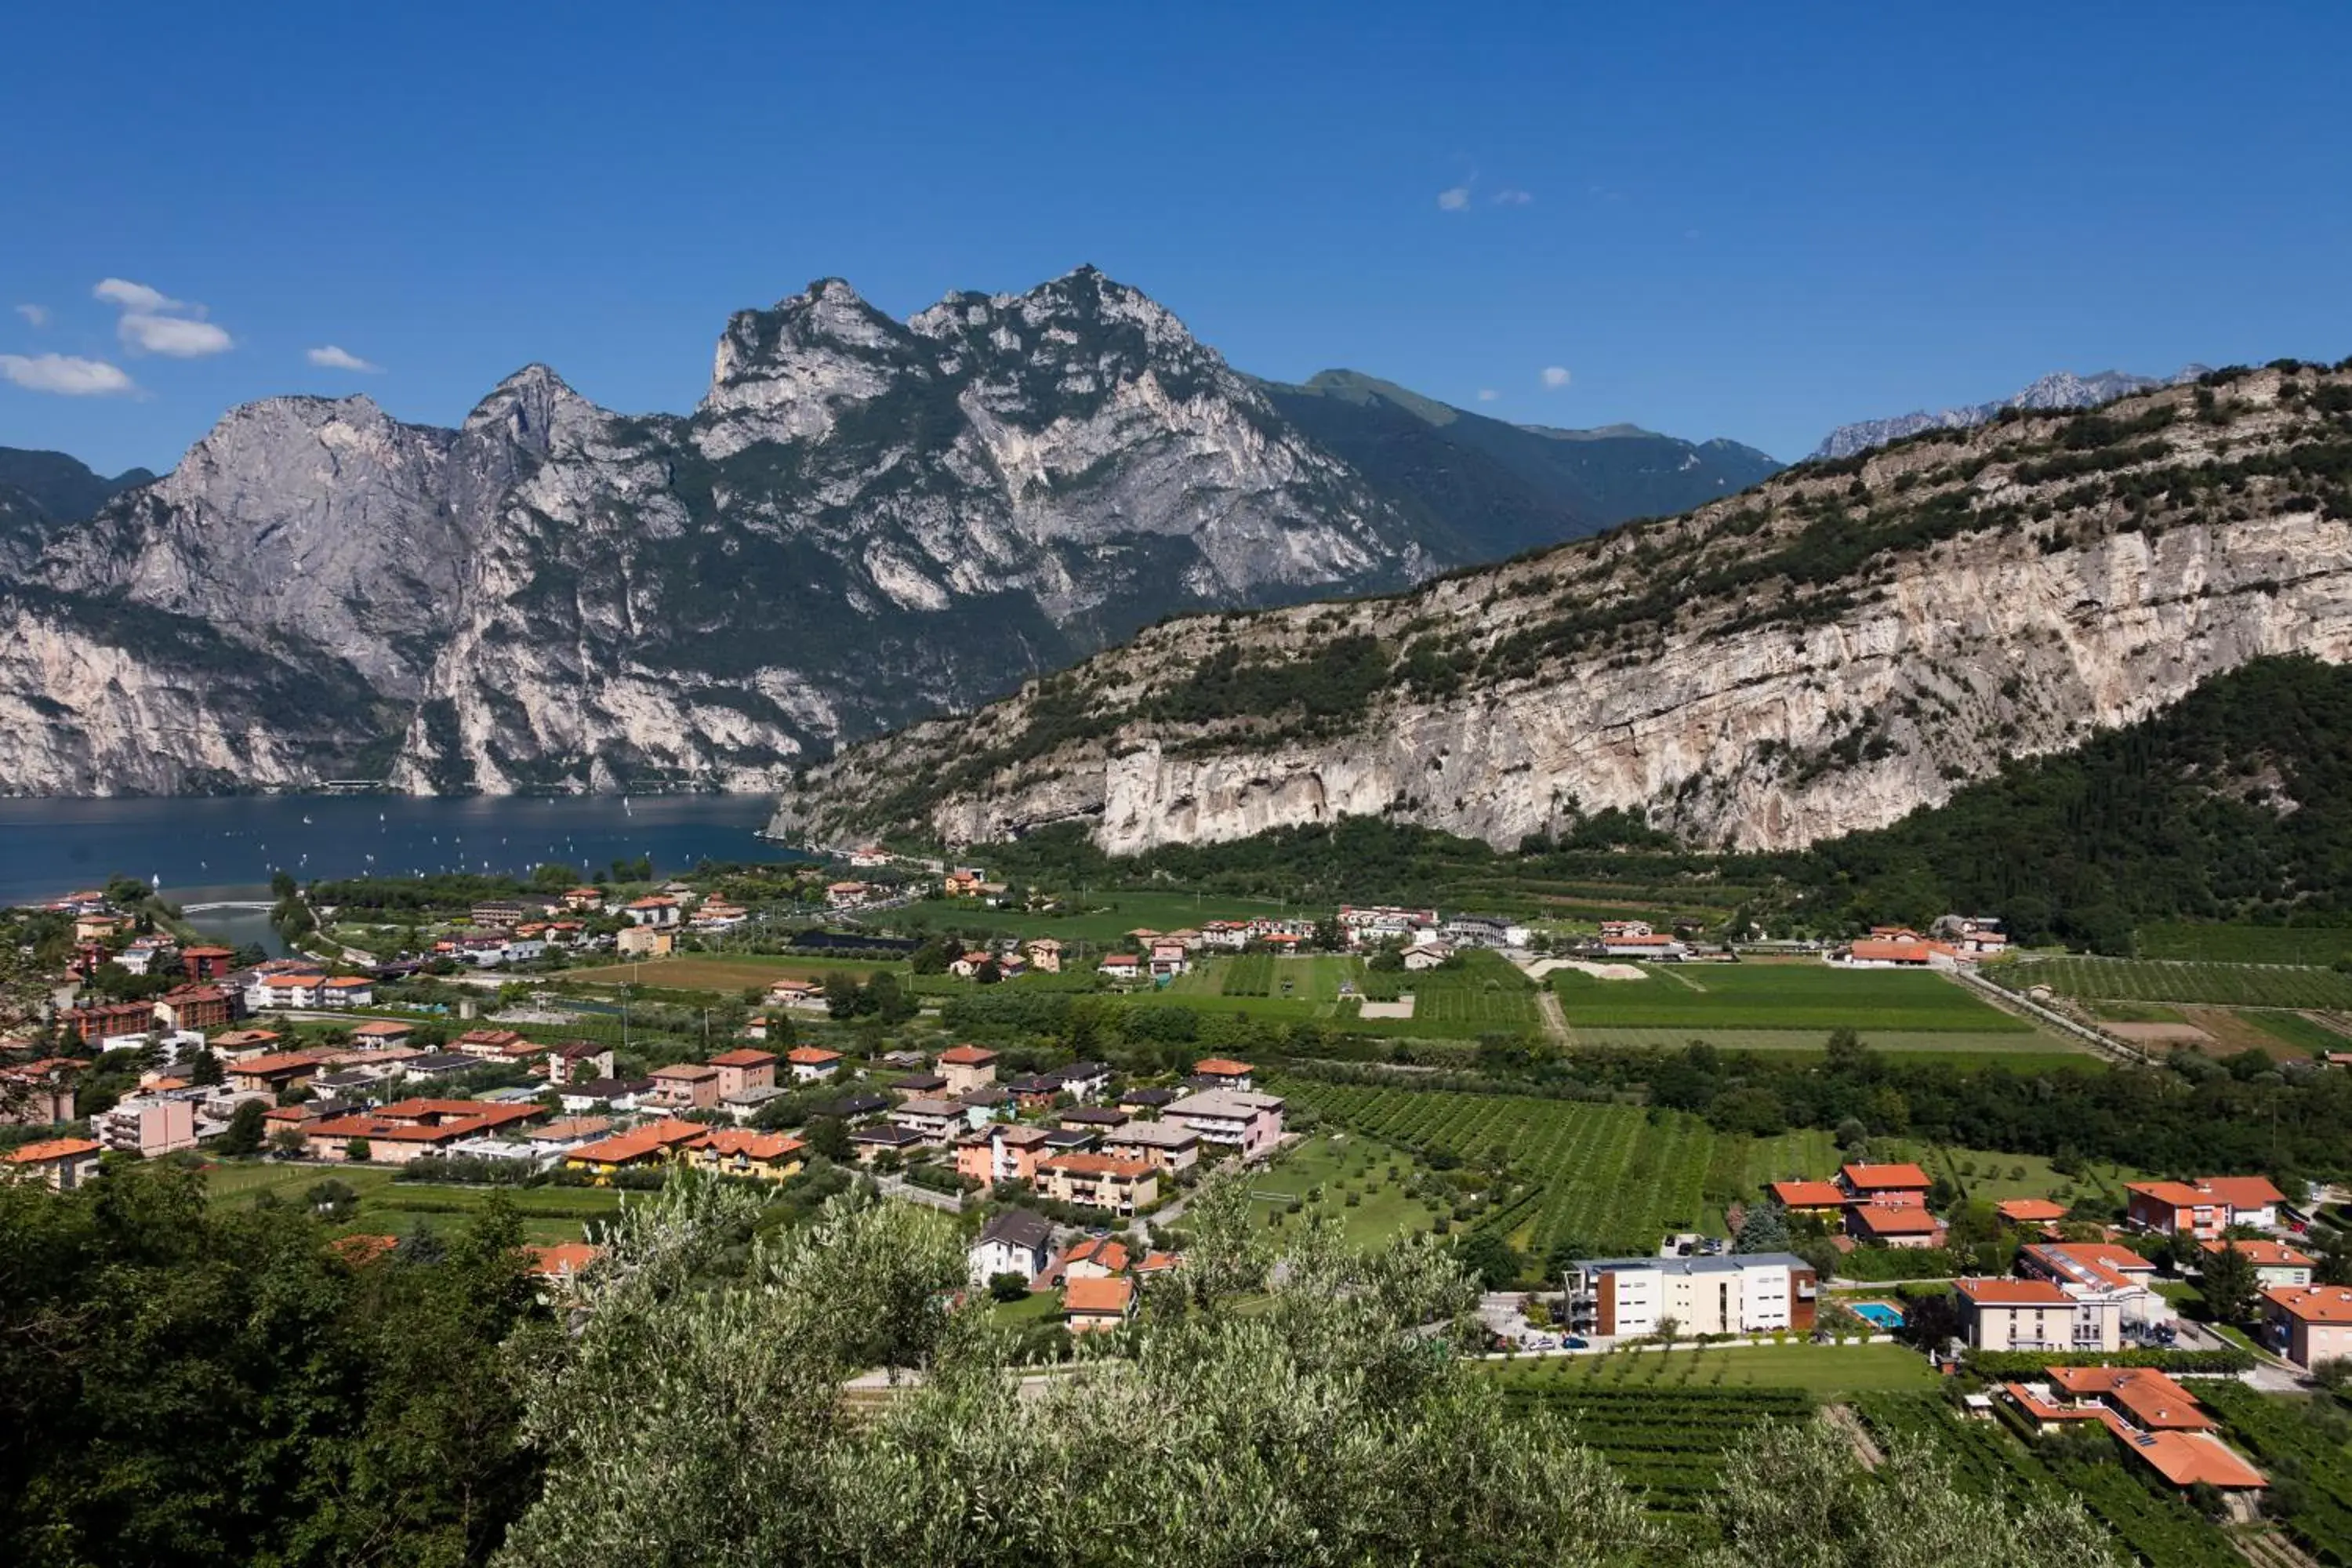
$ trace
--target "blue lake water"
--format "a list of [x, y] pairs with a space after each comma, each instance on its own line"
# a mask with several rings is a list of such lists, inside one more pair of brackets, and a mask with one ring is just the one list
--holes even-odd
[[[166, 799], [0, 799], [0, 905], [37, 902], [120, 874], [158, 881], [163, 895], [179, 903], [247, 900], [264, 894], [272, 871], [281, 868], [303, 880], [361, 875], [403, 876], [446, 871], [521, 871], [552, 860], [590, 873], [616, 860], [650, 857], [658, 874], [673, 874], [703, 860], [769, 861], [799, 858], [790, 850], [758, 837], [772, 805], [765, 795], [415, 798], [412, 796], [278, 796]], [[208, 931], [225, 922], [199, 920]]]

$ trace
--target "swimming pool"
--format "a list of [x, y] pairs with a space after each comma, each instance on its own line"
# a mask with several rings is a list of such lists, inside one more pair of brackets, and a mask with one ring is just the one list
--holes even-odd
[[1904, 1315], [1901, 1310], [1890, 1303], [1876, 1301], [1863, 1301], [1849, 1304], [1849, 1310], [1882, 1330], [1892, 1331], [1903, 1322]]

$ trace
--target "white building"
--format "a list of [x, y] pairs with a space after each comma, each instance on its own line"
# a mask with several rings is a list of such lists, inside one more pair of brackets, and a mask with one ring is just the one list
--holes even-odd
[[992, 1218], [968, 1250], [971, 1284], [982, 1285], [999, 1274], [1013, 1273], [1031, 1279], [1045, 1270], [1052, 1258], [1052, 1226], [1043, 1216], [1015, 1207], [1003, 1212]]
[[1243, 1090], [1211, 1090], [1176, 1100], [1164, 1109], [1161, 1121], [1181, 1126], [1199, 1135], [1206, 1152], [1237, 1152], [1245, 1160], [1254, 1160], [1271, 1152], [1283, 1136], [1285, 1101], [1278, 1096]]
[[1654, 1335], [1670, 1318], [1680, 1335], [1730, 1334], [1811, 1329], [1814, 1319], [1818, 1282], [1812, 1267], [1790, 1253], [1760, 1253], [1714, 1257], [1595, 1259], [1574, 1264], [1566, 1280], [1571, 1324], [1582, 1331], [1603, 1337]]
[[1970, 1347], [1985, 1351], [2116, 1352], [2120, 1346], [2121, 1302], [2107, 1293], [2077, 1297], [2048, 1279], [1963, 1279], [1953, 1281], [1964, 1315], [1964, 1336]]

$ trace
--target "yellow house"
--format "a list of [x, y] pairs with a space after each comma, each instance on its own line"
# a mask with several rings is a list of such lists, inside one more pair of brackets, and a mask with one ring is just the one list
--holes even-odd
[[613, 1175], [623, 1170], [649, 1168], [675, 1158], [711, 1131], [698, 1123], [678, 1120], [668, 1120], [643, 1125], [627, 1132], [581, 1146], [566, 1155], [566, 1169], [592, 1173], [598, 1185], [608, 1184]]
[[803, 1169], [806, 1146], [803, 1141], [784, 1134], [730, 1128], [710, 1130], [704, 1139], [688, 1147], [684, 1156], [696, 1166], [721, 1174], [782, 1182]]

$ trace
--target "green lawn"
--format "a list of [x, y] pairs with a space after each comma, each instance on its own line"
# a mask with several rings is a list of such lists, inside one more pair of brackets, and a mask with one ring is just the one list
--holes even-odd
[[1864, 1392], [1935, 1388], [1939, 1381], [1923, 1355], [1904, 1346], [1889, 1344], [1821, 1345], [1791, 1343], [1737, 1348], [1694, 1346], [1661, 1352], [1645, 1351], [1481, 1363], [1482, 1367], [1509, 1386], [1516, 1379], [1537, 1384], [1592, 1385], [1730, 1386], [1798, 1389], [1821, 1397]]
[[2352, 1050], [2352, 1036], [2299, 1013], [2275, 1010], [2252, 1009], [2239, 1011], [2235, 1016], [2286, 1046], [2313, 1056], [2333, 1051]]
[[[207, 1187], [215, 1200], [247, 1201], [263, 1193], [293, 1203], [321, 1181], [338, 1180], [360, 1194], [358, 1214], [343, 1229], [358, 1233], [404, 1235], [421, 1224], [429, 1230], [455, 1226], [489, 1201], [493, 1190], [425, 1183], [396, 1183], [392, 1171], [382, 1167], [298, 1164], [256, 1162], [216, 1165], [206, 1170]], [[621, 1195], [612, 1190], [543, 1186], [508, 1190], [508, 1196], [520, 1218], [528, 1239], [537, 1244], [583, 1239], [584, 1223], [618, 1213]]]
[[1960, 1033], [1971, 1036], [2034, 1034], [2030, 1025], [1971, 995], [1955, 982], [1935, 973], [1875, 970], [1849, 971], [1809, 960], [1713, 964], [1642, 965], [1647, 979], [1602, 981], [1570, 969], [1549, 975], [1571, 1028], [1801, 1030], [1823, 1032], [1845, 1026], [1868, 1033]]
[[[1883, 1030], [1856, 1022], [1853, 1026], [1872, 1049], [1906, 1056], [1973, 1060], [2013, 1056], [2073, 1058], [2073, 1066], [2103, 1059], [2066, 1037], [2032, 1028], [1981, 1032]], [[1574, 1040], [1580, 1046], [1622, 1048], [1678, 1049], [1698, 1037], [1721, 1049], [1796, 1053], [1820, 1053], [1825, 1047], [1827, 1030], [1762, 1027], [1727, 1027], [1715, 1025], [1643, 1028], [1583, 1026], [1571, 1022]]]
[[[1349, 1244], [1364, 1248], [1380, 1247], [1400, 1235], [1428, 1228], [1433, 1215], [1431, 1210], [1403, 1189], [1417, 1167], [1410, 1153], [1358, 1133], [1326, 1134], [1310, 1136], [1249, 1180], [1254, 1196], [1278, 1211], [1289, 1197], [1303, 1197], [1319, 1186], [1324, 1194], [1319, 1204], [1310, 1204], [1301, 1215], [1327, 1214], [1339, 1219]], [[1351, 1207], [1346, 1201], [1351, 1191], [1360, 1199]], [[1399, 1173], [1393, 1181], [1387, 1173], [1391, 1166]], [[1278, 1224], [1293, 1223], [1286, 1215]]]
[[[2085, 1163], [2081, 1172], [2073, 1177], [2051, 1169], [2047, 1160], [2038, 1156], [1957, 1147], [1932, 1149], [1921, 1144], [1914, 1150], [1915, 1156], [1930, 1175], [1946, 1174], [1964, 1188], [1970, 1198], [1996, 1202], [2014, 1197], [2053, 1197], [2063, 1204], [2083, 1195], [2096, 1197], [2120, 1209], [2125, 1201], [2124, 1184], [2147, 1179], [2147, 1172], [2107, 1162]], [[1973, 1166], [1972, 1175], [1963, 1169]]]
[[992, 1320], [998, 1327], [1019, 1328], [1034, 1322], [1057, 1319], [1061, 1310], [1058, 1291], [1046, 1290], [1032, 1292], [1014, 1301], [995, 1303], [991, 1310]]

